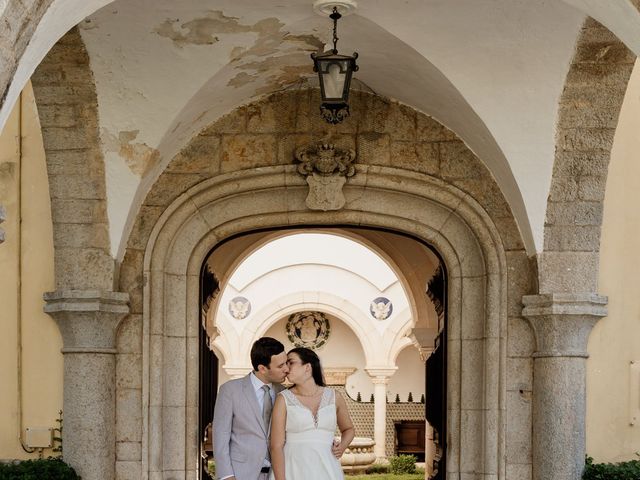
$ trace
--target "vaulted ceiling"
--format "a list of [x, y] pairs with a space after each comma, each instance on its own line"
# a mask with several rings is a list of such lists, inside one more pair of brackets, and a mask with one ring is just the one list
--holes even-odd
[[[276, 90], [299, 87], [313, 76], [309, 54], [323, 49], [331, 34], [330, 21], [314, 13], [311, 0], [184, 0], [55, 0], [42, 18], [23, 56], [0, 114], [2, 124], [20, 90], [48, 49], [71, 27], [78, 24], [89, 55], [97, 89], [102, 147], [106, 163], [112, 250], [117, 252], [127, 218], [169, 161], [200, 129], [237, 107]], [[457, 133], [490, 169], [511, 205], [529, 252], [541, 251], [545, 212], [553, 166], [558, 105], [581, 26], [588, 14], [605, 25], [635, 52], [640, 52], [640, 14], [631, 0], [407, 0], [398, 3], [386, 0], [361, 0], [355, 13], [339, 22], [340, 52], [358, 51], [360, 69], [356, 76], [361, 87], [397, 100], [433, 117]]]

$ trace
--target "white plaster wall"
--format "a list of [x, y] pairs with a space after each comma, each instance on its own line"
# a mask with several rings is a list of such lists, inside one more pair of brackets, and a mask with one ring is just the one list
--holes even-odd
[[[327, 366], [352, 366], [359, 369], [348, 381], [348, 390], [355, 398], [360, 390], [363, 400], [368, 400], [373, 388], [364, 367], [394, 367], [397, 355], [399, 364], [409, 378], [416, 378], [424, 390], [424, 367], [415, 350], [414, 357], [404, 348], [412, 343], [408, 336], [414, 323], [409, 299], [401, 283], [389, 265], [373, 251], [352, 239], [325, 233], [303, 233], [278, 238], [258, 248], [239, 264], [222, 290], [215, 314], [215, 323], [219, 335], [213, 343], [223, 357], [220, 364], [222, 382], [230, 372], [223, 369], [248, 368], [250, 344], [260, 335], [272, 335], [291, 347], [283, 329], [289, 314], [305, 310], [319, 310], [335, 319], [331, 335], [331, 346], [321, 347], [320, 352], [327, 352]], [[369, 311], [371, 300], [383, 295], [393, 302], [393, 311], [387, 320], [376, 320]], [[245, 319], [236, 319], [229, 312], [229, 301], [237, 296], [243, 296], [251, 301], [251, 311]], [[417, 393], [415, 382], [401, 379], [397, 385], [402, 398], [406, 399], [409, 391]], [[353, 344], [360, 347], [352, 352]]]
[[640, 186], [640, 69], [636, 61], [622, 108], [616, 133], [609, 168], [604, 205], [604, 217], [601, 241], [599, 291], [608, 297], [608, 316], [598, 322], [590, 335], [588, 349], [590, 356], [587, 363], [587, 453], [599, 461], [616, 461], [637, 459], [636, 452], [640, 452], [640, 422], [630, 426], [631, 415], [635, 412], [640, 421], [640, 369], [636, 375], [631, 374], [631, 361], [640, 362], [640, 297], [637, 292], [640, 281], [640, 211], [638, 207], [638, 194]]
[[398, 393], [400, 397], [400, 401], [405, 402], [410, 391], [412, 394], [414, 403], [420, 401], [421, 395], [425, 393], [425, 364], [420, 357], [418, 349], [414, 345], [409, 345], [402, 350], [398, 356], [396, 362], [398, 370], [390, 379], [388, 387], [388, 393], [389, 401], [394, 401]]
[[[222, 335], [215, 341], [228, 353], [236, 343], [233, 338], [243, 338], [259, 329], [263, 322], [280, 317], [279, 311], [301, 303], [330, 303], [339, 310], [354, 310], [348, 315], [375, 339], [391, 329], [395, 332], [412, 322], [412, 314], [408, 296], [400, 282], [389, 266], [375, 253], [355, 241], [335, 235], [309, 233], [278, 238], [255, 251], [240, 264], [223, 287], [215, 315], [215, 324]], [[387, 320], [378, 320], [372, 317], [369, 309], [372, 301], [380, 295], [390, 299], [394, 309]], [[251, 313], [244, 319], [233, 318], [229, 310], [229, 303], [235, 296], [243, 296], [251, 302]], [[234, 358], [234, 363], [242, 362], [243, 358]], [[240, 355], [242, 350], [233, 349]]]
[[388, 264], [379, 256], [371, 250], [356, 242], [337, 235], [310, 233], [303, 233], [280, 238], [263, 246], [249, 256], [235, 269], [228, 283], [238, 290], [243, 290], [254, 280], [268, 273], [287, 266], [298, 265], [322, 265], [335, 266], [354, 273], [370, 282], [382, 292], [398, 280], [396, 275]]

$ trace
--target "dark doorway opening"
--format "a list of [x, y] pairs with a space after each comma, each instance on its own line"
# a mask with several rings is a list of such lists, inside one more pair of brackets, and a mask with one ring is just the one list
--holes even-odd
[[[211, 425], [218, 386], [218, 360], [210, 346], [210, 338], [207, 332], [205, 323], [206, 315], [201, 315], [202, 320], [199, 330], [199, 424], [198, 429], [200, 441], [200, 457], [201, 461], [200, 480], [211, 480], [207, 472], [209, 459], [213, 456]], [[212, 301], [220, 288], [214, 274], [208, 269], [206, 261], [202, 268], [200, 278], [200, 298], [199, 303], [201, 309]]]
[[435, 306], [438, 317], [438, 334], [435, 340], [434, 351], [426, 361], [425, 370], [426, 377], [425, 384], [426, 391], [431, 393], [426, 396], [425, 414], [426, 419], [433, 430], [432, 439], [435, 447], [433, 465], [433, 480], [446, 480], [446, 461], [447, 439], [446, 423], [447, 401], [447, 359], [446, 282], [446, 276], [441, 262], [441, 266], [428, 284], [427, 293]]

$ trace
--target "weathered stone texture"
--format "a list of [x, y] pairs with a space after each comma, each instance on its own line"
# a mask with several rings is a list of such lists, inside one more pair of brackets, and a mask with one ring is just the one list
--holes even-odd
[[143, 249], [151, 229], [163, 209], [183, 191], [201, 181], [217, 174], [258, 167], [293, 163], [295, 150], [312, 142], [334, 143], [338, 148], [356, 149], [358, 163], [401, 168], [431, 175], [452, 183], [476, 199], [500, 225], [499, 231], [507, 250], [523, 250], [523, 245], [520, 233], [505, 199], [489, 171], [475, 155], [450, 131], [431, 118], [401, 104], [360, 91], [354, 91], [351, 100], [351, 116], [340, 125], [332, 126], [324, 122], [317, 111], [319, 96], [317, 88], [277, 93], [251, 105], [239, 108], [203, 130], [173, 159], [147, 195], [127, 244], [129, 249]]
[[0, 95], [0, 103], [4, 103], [9, 88], [17, 68], [18, 63], [31, 39], [40, 20], [53, 0], [24, 0], [22, 1], [8, 1], [4, 9], [0, 21], [4, 28], [0, 29], [0, 63], [3, 67], [0, 71], [0, 84], [2, 88]]
[[[188, 188], [210, 177], [265, 166], [293, 164], [296, 149], [312, 142], [334, 143], [338, 148], [356, 149], [359, 165], [392, 167], [425, 174], [455, 186], [473, 198], [495, 222], [507, 253], [508, 311], [512, 317], [504, 328], [483, 329], [483, 325], [466, 325], [461, 333], [465, 343], [465, 351], [478, 354], [466, 358], [465, 375], [483, 361], [482, 355], [497, 355], [500, 343], [496, 338], [509, 334], [507, 365], [511, 373], [510, 393], [519, 401], [506, 406], [513, 409], [507, 418], [508, 427], [514, 436], [520, 432], [516, 445], [525, 449], [508, 459], [522, 467], [513, 471], [530, 471], [532, 365], [529, 358], [535, 346], [531, 329], [520, 316], [522, 295], [536, 293], [535, 269], [525, 253], [521, 236], [510, 209], [490, 172], [454, 134], [434, 120], [403, 105], [363, 92], [354, 92], [351, 102], [351, 117], [336, 127], [325, 124], [317, 111], [318, 91], [313, 88], [279, 93], [251, 105], [240, 108], [203, 130], [174, 158], [149, 192], [135, 221], [119, 273], [119, 289], [130, 293], [132, 314], [124, 322], [118, 336], [117, 393], [116, 413], [118, 421], [117, 441], [134, 444], [139, 441], [138, 359], [141, 334], [142, 288], [146, 280], [151, 285], [151, 305], [162, 304], [165, 317], [150, 312], [149, 363], [165, 365], [164, 371], [152, 372], [149, 398], [162, 400], [166, 413], [157, 418], [153, 405], [149, 411], [152, 425], [162, 425], [164, 436], [153, 441], [171, 438], [174, 444], [149, 447], [154, 451], [169, 452], [163, 462], [165, 472], [184, 465], [184, 448], [175, 448], [174, 430], [184, 433], [185, 406], [190, 388], [183, 374], [190, 357], [186, 352], [187, 313], [184, 274], [175, 267], [186, 263], [191, 250], [178, 251], [163, 265], [164, 273], [152, 271], [148, 280], [143, 277], [143, 257], [152, 229], [168, 205]], [[476, 375], [464, 380], [464, 442], [467, 446], [463, 465], [472, 472], [479, 458], [470, 446], [480, 450], [481, 421], [485, 416], [482, 403], [486, 388], [496, 392], [498, 388]], [[465, 280], [466, 292], [477, 291], [477, 295], [469, 295], [465, 303], [482, 303], [477, 297], [483, 295], [482, 262], [470, 229], [442, 218], [442, 234], [448, 238], [464, 238], [459, 253], [469, 278]], [[189, 237], [193, 243], [215, 224], [269, 209], [239, 197], [215, 211], [215, 219], [200, 209], [207, 223], [191, 222], [193, 231], [183, 228], [178, 238]], [[391, 214], [402, 210], [404, 218], [417, 220], [426, 213], [405, 207], [406, 197], [398, 196], [396, 205], [389, 196], [381, 207]], [[278, 211], [286, 209], [286, 200], [279, 196], [276, 200]], [[488, 336], [492, 339], [485, 350], [481, 345]], [[123, 469], [130, 460], [118, 457]], [[350, 208], [359, 209], [357, 200], [351, 200]], [[473, 323], [474, 315], [468, 315], [462, 320]], [[495, 311], [498, 301], [486, 307]], [[225, 235], [222, 225], [215, 235]], [[165, 358], [162, 353], [171, 351], [171, 358]], [[122, 423], [128, 418], [132, 419], [131, 425]]]
[[[616, 127], [628, 80], [636, 57], [615, 35], [590, 17], [582, 28], [560, 101], [557, 126], [556, 149], [553, 174], [546, 215], [544, 241], [544, 252], [599, 251], [600, 231], [608, 165]], [[578, 266], [572, 270], [565, 259], [558, 263], [544, 262], [540, 269], [540, 276], [555, 277], [559, 268], [565, 268], [562, 277], [567, 277], [567, 271], [597, 277], [597, 268], [590, 272]], [[573, 285], [582, 283], [574, 280]]]
[[88, 56], [78, 30], [74, 28], [63, 37], [50, 51], [33, 75], [32, 81], [41, 123], [49, 177], [49, 189], [52, 202], [56, 281], [58, 289], [87, 289], [112, 290], [114, 267], [110, 252], [103, 157], [100, 149], [98, 131], [97, 99]]

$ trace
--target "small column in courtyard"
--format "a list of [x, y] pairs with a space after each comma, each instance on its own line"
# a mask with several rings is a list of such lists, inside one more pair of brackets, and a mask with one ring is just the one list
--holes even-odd
[[596, 294], [572, 294], [565, 293], [523, 296], [523, 315], [531, 324], [535, 334], [537, 349], [534, 355], [533, 414], [533, 480], [580, 480], [585, 459], [586, 377], [587, 342], [589, 334], [597, 321], [606, 315], [607, 298]]
[[64, 417], [63, 440], [64, 458], [84, 480], [102, 480], [115, 478], [115, 374], [116, 332], [119, 324], [129, 311], [128, 303], [129, 297], [127, 293], [70, 290], [45, 293], [44, 311], [53, 317], [60, 330], [63, 339], [64, 371], [63, 412]]
[[226, 374], [232, 379], [237, 379], [242, 378], [249, 374], [253, 369], [251, 366], [230, 366], [224, 365], [223, 368]]
[[374, 452], [377, 458], [386, 458], [386, 414], [387, 392], [387, 387], [390, 378], [396, 371], [397, 367], [389, 368], [364, 368], [372, 379], [374, 386], [374, 442], [375, 440]]

